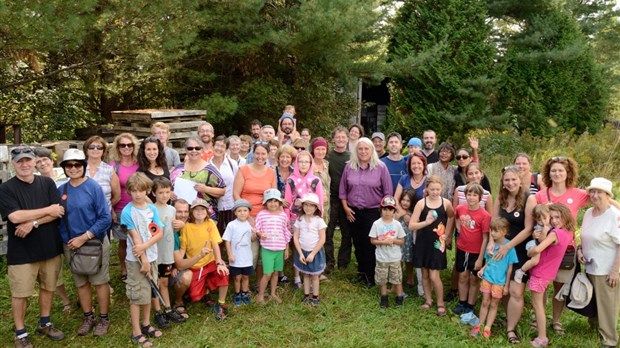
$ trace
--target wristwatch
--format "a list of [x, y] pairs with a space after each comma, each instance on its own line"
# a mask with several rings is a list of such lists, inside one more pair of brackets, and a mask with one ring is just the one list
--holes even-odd
[[34, 228], [35, 228], [35, 229], [39, 227], [39, 222], [36, 220], [35, 219], [32, 223]]

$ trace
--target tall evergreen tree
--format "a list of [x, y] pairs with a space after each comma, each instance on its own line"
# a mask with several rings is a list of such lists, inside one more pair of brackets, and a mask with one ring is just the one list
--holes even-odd
[[404, 2], [394, 21], [389, 47], [392, 104], [390, 108], [388, 122], [390, 127], [401, 130], [409, 134], [420, 134], [425, 128], [435, 129], [441, 139], [456, 133], [465, 134], [469, 129], [501, 125], [501, 117], [492, 117], [489, 106], [489, 98], [497, 81], [493, 78], [494, 62], [494, 49], [489, 42], [490, 27], [487, 21], [486, 1], [472, 0], [409, 0]]

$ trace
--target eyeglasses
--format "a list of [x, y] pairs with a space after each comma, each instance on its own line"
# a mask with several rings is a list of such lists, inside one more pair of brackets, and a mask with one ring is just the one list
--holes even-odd
[[312, 162], [308, 161], [298, 161], [299, 164], [309, 164]]
[[471, 156], [467, 155], [458, 155], [454, 158], [456, 158], [456, 160], [464, 160], [469, 158]]
[[201, 151], [202, 149], [202, 147], [200, 146], [187, 146], [186, 149], [188, 151]]
[[153, 133], [156, 135], [164, 135], [168, 133], [167, 131], [158, 131]]
[[83, 163], [79, 162], [74, 162], [72, 163], [67, 163], [62, 166], [66, 169], [78, 168], [77, 169], [84, 167]]
[[104, 150], [105, 147], [102, 145], [98, 145], [90, 144], [92, 145], [88, 145], [87, 149], [92, 150]]
[[120, 148], [133, 148], [134, 146], [134, 144], [132, 143], [119, 143], [118, 146]]
[[33, 149], [31, 147], [25, 146], [20, 146], [12, 149], [11, 152], [12, 155], [15, 156], [22, 153], [26, 154], [31, 153], [33, 153]]

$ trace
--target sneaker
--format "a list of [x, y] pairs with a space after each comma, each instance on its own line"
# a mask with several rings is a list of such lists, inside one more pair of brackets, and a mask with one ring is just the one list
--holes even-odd
[[475, 337], [477, 337], [480, 331], [480, 325], [475, 325], [477, 326], [474, 326], [472, 330], [470, 332], [470, 336]]
[[382, 296], [381, 295], [380, 302], [380, 307], [383, 308], [387, 308], [388, 306], [388, 296], [386, 295]]
[[33, 348], [33, 344], [30, 341], [28, 335], [25, 335], [21, 337], [16, 337], [14, 338], [15, 346], [17, 348]]
[[213, 308], [213, 312], [215, 313], [215, 317], [216, 321], [220, 321], [225, 319], [226, 317], [224, 306], [225, 305], [216, 304]]
[[236, 294], [234, 295], [233, 296], [233, 305], [237, 307], [242, 305], [243, 301], [242, 300], [242, 295], [240, 294]]
[[467, 306], [461, 303], [460, 303], [452, 309], [452, 312], [458, 315], [459, 315], [470, 312], [472, 310], [469, 310]]
[[458, 297], [458, 292], [453, 290], [449, 291], [444, 297], [444, 301], [447, 302], [451, 302]]
[[84, 317], [82, 323], [78, 329], [77, 330], [77, 334], [80, 336], [84, 336], [90, 333], [91, 330], [95, 327], [96, 323], [96, 319], [93, 317]]
[[295, 282], [294, 287], [295, 285], [295, 289], [302, 289], [303, 287], [303, 283], [301, 282]]
[[424, 297], [425, 293], [424, 294], [424, 290], [422, 285], [418, 285], [417, 288], [418, 294], [420, 297]]
[[405, 299], [409, 297], [409, 295], [405, 292], [404, 291], [401, 295], [402, 298]]
[[311, 302], [311, 298], [310, 295], [304, 295], [304, 296], [301, 302], [303, 303], [301, 304], [309, 304]]
[[288, 283], [289, 281], [288, 277], [285, 275], [283, 275], [279, 277], [278, 282], [281, 283]]
[[249, 293], [242, 293], [241, 296], [242, 303], [246, 305], [250, 305], [251, 301], [250, 298]]
[[485, 338], [490, 338], [491, 334], [491, 328], [487, 327], [485, 327], [483, 331], [482, 337], [483, 336]]
[[521, 269], [519, 269], [515, 271], [515, 273], [514, 278], [515, 282], [520, 283], [518, 284], [522, 283], [523, 277], [525, 274], [525, 272]]
[[64, 339], [65, 336], [63, 332], [54, 327], [52, 323], [51, 322], [49, 323], [43, 327], [39, 326], [36, 330], [37, 334], [44, 335], [54, 341], [58, 341]]
[[405, 296], [397, 296], [395, 299], [395, 304], [396, 306], [400, 306], [404, 304], [403, 303], [405, 298]]
[[93, 336], [98, 337], [106, 335], [108, 332], [110, 324], [110, 320], [109, 319], [105, 319], [99, 318], [95, 327], [93, 334]]
[[317, 306], [315, 305], [319, 305], [320, 301], [320, 299], [318, 298], [312, 298], [312, 302], [311, 300], [312, 305]]
[[170, 323], [167, 318], [165, 313], [162, 311], [160, 311], [155, 313], [154, 320], [157, 326], [161, 329], [167, 329], [170, 327]]
[[185, 322], [185, 318], [179, 314], [179, 313], [174, 310], [170, 310], [170, 309], [165, 312], [165, 314], [167, 319], [176, 323], [181, 323]]

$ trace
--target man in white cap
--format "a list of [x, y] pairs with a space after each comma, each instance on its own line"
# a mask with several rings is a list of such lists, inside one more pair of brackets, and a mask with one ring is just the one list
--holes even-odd
[[387, 156], [388, 154], [385, 150], [385, 135], [381, 132], [374, 132], [371, 137], [374, 146], [378, 156], [380, 159]]
[[64, 214], [64, 208], [59, 204], [60, 197], [52, 178], [34, 174], [35, 156], [33, 149], [28, 146], [18, 146], [11, 150], [12, 162], [17, 175], [0, 186], [0, 213], [7, 222], [8, 240], [7, 259], [9, 284], [12, 298], [11, 306], [15, 328], [15, 347], [32, 347], [25, 327], [24, 320], [29, 298], [34, 292], [36, 282], [38, 281], [40, 290], [39, 294], [40, 320], [36, 332], [54, 340], [62, 340], [65, 334], [54, 327], [50, 320], [52, 299], [61, 265], [62, 242], [59, 231], [58, 221]]

